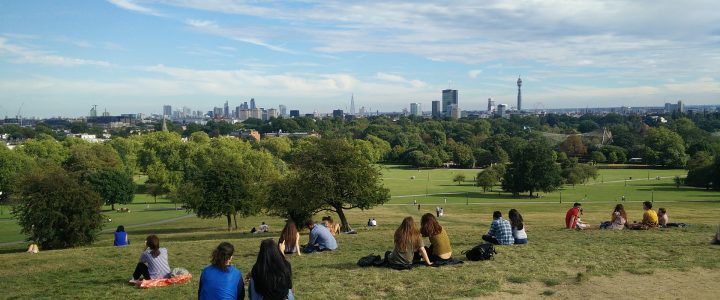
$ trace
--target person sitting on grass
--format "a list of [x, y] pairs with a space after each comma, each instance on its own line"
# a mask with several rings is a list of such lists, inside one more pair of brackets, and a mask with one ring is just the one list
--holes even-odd
[[567, 229], [576, 229], [577, 227], [577, 222], [580, 216], [581, 204], [576, 202], [566, 213], [565, 220], [565, 224]]
[[370, 225], [371, 227], [375, 227], [377, 226], [377, 222], [375, 218], [372, 218], [370, 221]]
[[212, 253], [211, 264], [203, 269], [199, 282], [198, 297], [199, 300], [212, 299], [244, 299], [245, 293], [244, 285], [241, 271], [231, 265], [234, 252], [234, 246], [227, 242], [221, 242]]
[[627, 225], [627, 215], [622, 204], [617, 204], [614, 209], [611, 215], [611, 220], [603, 222], [600, 226], [600, 229], [609, 229], [620, 230], [624, 229]]
[[446, 231], [438, 222], [435, 216], [429, 213], [427, 213], [422, 216], [421, 221], [420, 232], [423, 237], [428, 237], [430, 242], [430, 246], [424, 248], [429, 258], [432, 262], [448, 260], [452, 257], [452, 248]]
[[511, 209], [508, 213], [508, 217], [510, 221], [513, 239], [514, 239], [514, 244], [528, 244], [528, 239], [527, 234], [525, 230], [524, 221], [522, 215], [515, 209]]
[[428, 255], [423, 243], [420, 232], [416, 226], [412, 217], [406, 217], [402, 222], [394, 234], [394, 248], [392, 252], [389, 251], [385, 253], [385, 259], [389, 266], [398, 269], [407, 269], [412, 268], [413, 261], [416, 253], [418, 251], [420, 256], [428, 267], [433, 264]]
[[141, 254], [135, 269], [131, 283], [136, 283], [141, 277], [145, 280], [154, 279], [168, 278], [171, 272], [168, 261], [168, 254], [166, 248], [160, 248], [159, 238], [155, 235], [149, 235], [146, 239], [146, 249]]
[[265, 222], [261, 222], [263, 223], [259, 226], [259, 231], [262, 232], [267, 232], [269, 231], [269, 227]]
[[38, 243], [31, 243], [28, 247], [27, 253], [31, 253], [35, 254], [39, 253], [39, 248], [37, 244]]
[[326, 216], [322, 218], [322, 223], [329, 231], [333, 236], [335, 236], [340, 233], [340, 224], [335, 223], [332, 217], [330, 216]]
[[300, 257], [300, 235], [294, 222], [288, 221], [282, 231], [280, 237], [278, 241], [279, 248], [282, 253], [286, 254], [295, 254]]
[[496, 245], [511, 245], [514, 243], [514, 239], [512, 233], [511, 225], [507, 220], [503, 219], [500, 211], [494, 211], [493, 214], [493, 220], [490, 229], [487, 234], [482, 236], [483, 240]]
[[118, 226], [114, 235], [114, 246], [124, 246], [129, 245], [129, 240], [126, 232], [123, 225], [119, 225], [121, 226]]
[[249, 278], [248, 296], [250, 300], [278, 299], [295, 300], [292, 290], [292, 270], [290, 264], [279, 250], [278, 245], [271, 239], [266, 239], [261, 242], [260, 249], [256, 262], [251, 271]]
[[312, 220], [308, 220], [305, 225], [310, 231], [309, 237], [309, 241], [308, 245], [304, 249], [305, 253], [328, 251], [337, 249], [337, 243], [334, 237], [326, 226], [320, 225], [315, 224]]
[[665, 228], [674, 227], [687, 227], [687, 224], [683, 223], [670, 223], [669, 221], [669, 217], [665, 208], [659, 208], [657, 213], [658, 217], [658, 221], [659, 227]]
[[658, 216], [656, 212], [652, 208], [652, 203], [649, 201], [644, 201], [643, 206], [644, 212], [642, 221], [640, 223], [636, 223], [629, 225], [629, 229], [635, 229], [644, 230], [658, 227]]

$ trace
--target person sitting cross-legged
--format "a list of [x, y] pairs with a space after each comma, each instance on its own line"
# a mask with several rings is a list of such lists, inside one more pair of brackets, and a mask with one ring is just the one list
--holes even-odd
[[482, 240], [498, 245], [510, 245], [514, 244], [514, 240], [510, 223], [506, 220], [502, 218], [502, 215], [500, 211], [495, 211], [493, 214], [493, 220], [490, 229], [487, 234], [482, 236]]
[[410, 269], [412, 267], [416, 252], [420, 255], [420, 257], [424, 260], [425, 264], [429, 266], [433, 264], [429, 257], [422, 240], [420, 232], [414, 222], [413, 217], [405, 217], [394, 234], [394, 250], [385, 252], [385, 261], [391, 268], [400, 269]]
[[319, 224], [315, 224], [312, 220], [308, 220], [305, 225], [310, 230], [309, 239], [308, 245], [304, 248], [303, 252], [308, 253], [335, 250], [337, 249], [337, 243], [334, 237], [330, 232], [327, 227]]
[[430, 241], [430, 246], [425, 249], [431, 261], [442, 261], [450, 259], [452, 256], [452, 249], [448, 235], [445, 229], [438, 222], [435, 216], [430, 213], [425, 213], [421, 219], [421, 227], [420, 231], [423, 237], [428, 237]]
[[159, 238], [155, 235], [151, 235], [146, 238], [146, 249], [142, 252], [138, 263], [136, 266], [131, 283], [136, 283], [141, 277], [146, 280], [155, 279], [168, 278], [171, 272], [168, 261], [168, 253], [166, 248], [160, 248], [160, 243]]
[[245, 293], [244, 284], [241, 271], [231, 265], [234, 252], [234, 245], [222, 241], [212, 253], [211, 265], [204, 268], [201, 274], [199, 283], [198, 296], [198, 300], [223, 299], [244, 299]]
[[649, 201], [644, 201], [643, 206], [644, 212], [642, 221], [639, 223], [634, 223], [627, 226], [631, 229], [637, 229], [644, 230], [653, 228], [657, 228], [659, 224], [658, 220], [658, 216], [656, 212], [652, 208], [652, 203]]

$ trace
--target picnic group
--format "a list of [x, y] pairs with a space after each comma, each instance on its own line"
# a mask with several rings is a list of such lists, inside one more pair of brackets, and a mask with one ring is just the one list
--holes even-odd
[[[236, 248], [231, 243], [222, 242], [212, 251], [209, 265], [203, 269], [200, 276], [198, 294], [199, 299], [285, 299], [294, 300], [292, 270], [291, 265], [286, 256], [306, 254], [338, 250], [338, 244], [335, 236], [341, 233], [339, 224], [333, 221], [332, 217], [326, 215], [319, 224], [310, 220], [302, 224], [310, 231], [307, 245], [301, 245], [299, 232], [295, 222], [287, 221], [278, 239], [266, 239], [261, 241], [256, 261], [245, 277], [232, 263]], [[411, 216], [405, 217], [393, 235], [394, 247], [375, 263], [376, 266], [384, 266], [396, 269], [410, 269], [417, 265], [436, 266], [450, 265], [464, 262], [453, 257], [453, 251], [447, 230], [438, 221], [437, 214], [425, 213], [421, 218], [419, 226]], [[145, 250], [141, 253], [130, 282], [137, 285], [170, 280], [178, 272], [170, 269], [167, 249], [160, 246], [160, 238], [156, 235], [148, 235], [145, 240]], [[525, 244], [529, 241], [522, 215], [515, 209], [510, 209], [505, 220], [501, 211], [494, 211], [489, 231], [482, 236], [483, 246]], [[651, 202], [644, 202], [642, 222], [628, 223], [628, 217], [622, 204], [617, 204], [610, 215], [610, 220], [603, 222], [594, 228], [613, 230], [629, 229], [646, 230], [659, 227], [685, 227], [684, 223], [670, 223], [666, 209], [653, 210]], [[595, 227], [582, 221], [582, 203], [576, 203], [566, 212], [565, 225], [566, 229], [585, 230]], [[118, 226], [115, 233], [114, 246], [130, 245], [130, 239], [123, 226]], [[373, 218], [368, 220], [368, 227], [377, 227], [377, 221]], [[269, 226], [263, 222], [258, 232], [268, 232]], [[428, 238], [430, 243], [426, 247], [422, 237]], [[30, 252], [38, 253], [36, 246], [31, 246]]]

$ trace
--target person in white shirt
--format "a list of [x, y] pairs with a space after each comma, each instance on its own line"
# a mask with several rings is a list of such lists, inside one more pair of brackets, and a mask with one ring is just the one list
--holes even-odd
[[508, 214], [508, 217], [510, 221], [512, 232], [513, 237], [515, 241], [514, 244], [528, 244], [528, 239], [527, 234], [525, 230], [524, 221], [522, 215], [515, 209], [511, 209]]
[[269, 230], [269, 226], [264, 222], [263, 221], [259, 228], [259, 231], [262, 232], [268, 232]]

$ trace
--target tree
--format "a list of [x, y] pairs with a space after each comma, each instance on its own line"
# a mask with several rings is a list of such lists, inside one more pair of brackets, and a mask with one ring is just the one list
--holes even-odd
[[314, 196], [315, 186], [306, 182], [295, 172], [290, 172], [284, 177], [273, 183], [270, 190], [270, 195], [264, 205], [270, 215], [277, 216], [291, 220], [297, 224], [302, 224], [306, 221], [311, 219], [314, 214], [323, 210], [324, 203]]
[[572, 135], [568, 137], [559, 145], [560, 151], [567, 153], [568, 156], [581, 156], [587, 154], [587, 146], [584, 144], [580, 135]]
[[95, 191], [99, 194], [106, 204], [110, 204], [113, 211], [115, 204], [126, 204], [131, 203], [134, 197], [135, 187], [132, 176], [125, 171], [121, 171], [116, 169], [105, 169], [90, 175], [88, 179]]
[[8, 202], [11, 196], [17, 189], [17, 179], [22, 177], [22, 173], [35, 164], [32, 158], [20, 151], [8, 149], [5, 145], [0, 144], [0, 193], [0, 205]]
[[32, 170], [20, 182], [19, 202], [13, 208], [13, 214], [21, 228], [21, 232], [28, 236], [29, 240], [36, 241], [41, 247], [49, 249], [71, 247], [90, 244], [94, 241], [102, 229], [104, 218], [101, 212], [102, 201], [99, 195], [88, 186], [81, 185], [77, 178], [57, 166], [50, 165]]
[[523, 192], [528, 192], [531, 196], [536, 191], [550, 192], [560, 187], [562, 183], [561, 171], [559, 166], [555, 162], [556, 156], [552, 150], [542, 141], [531, 141], [519, 151], [515, 152], [511, 159], [512, 163], [510, 164], [502, 182], [502, 186], [503, 190], [511, 192], [516, 196]]
[[482, 188], [484, 192], [491, 191], [493, 186], [499, 182], [504, 175], [505, 171], [505, 166], [498, 164], [485, 169], [476, 176], [476, 185]]
[[607, 159], [604, 154], [600, 151], [593, 151], [591, 154], [591, 156], [592, 160], [598, 163], [603, 163], [607, 161]]
[[591, 178], [595, 179], [599, 175], [596, 167], [586, 164], [582, 164], [578, 163], [576, 158], [570, 160], [570, 163], [562, 168], [562, 176], [564, 179], [566, 184], [570, 184], [574, 186], [577, 184], [582, 184], [587, 182]]
[[645, 139], [645, 145], [656, 153], [656, 155], [650, 156], [646, 160], [647, 163], [672, 167], [684, 167], [687, 161], [687, 156], [684, 142], [681, 136], [674, 132], [666, 128], [661, 127], [659, 128], [651, 128], [648, 133]]
[[337, 213], [341, 222], [342, 229], [348, 231], [350, 227], [345, 214], [345, 210], [357, 208], [364, 210], [386, 202], [390, 198], [388, 189], [382, 185], [380, 168], [369, 161], [353, 144], [344, 139], [330, 138], [312, 138], [295, 149], [292, 156], [291, 168], [301, 180], [302, 188], [313, 191], [312, 196], [322, 202], [322, 209]]
[[459, 186], [462, 182], [464, 182], [466, 178], [466, 176], [464, 174], [458, 174], [454, 176], [453, 181], [453, 182], [457, 182]]
[[448, 151], [452, 153], [452, 160], [459, 165], [464, 168], [473, 168], [476, 161], [471, 147], [464, 144], [451, 143], [453, 144], [448, 145]]

